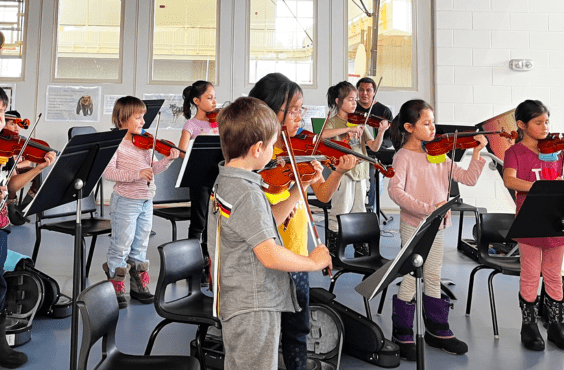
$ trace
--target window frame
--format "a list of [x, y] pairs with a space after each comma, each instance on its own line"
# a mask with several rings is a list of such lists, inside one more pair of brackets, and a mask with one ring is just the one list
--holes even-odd
[[[148, 69], [148, 78], [147, 85], [175, 85], [188, 86], [197, 80], [190, 81], [188, 80], [157, 80], [153, 79], [153, 62], [154, 58], [153, 51], [154, 46], [155, 18], [155, 6], [156, 0], [151, 0], [150, 13], [149, 41], [147, 57]], [[221, 0], [216, 0], [216, 40], [215, 79], [213, 85], [217, 87], [219, 85], [220, 71], [220, 31], [221, 25], [220, 21], [221, 7]]]
[[[312, 65], [312, 84], [299, 84], [303, 90], [314, 89], [318, 89], [318, 81], [317, 77], [318, 71], [318, 47], [319, 9], [318, 0], [313, 0], [313, 42]], [[246, 32], [245, 64], [244, 87], [251, 88], [256, 84], [249, 82], [250, 74], [250, 42], [251, 34], [250, 36], [251, 0], [246, 0], [245, 22]]]
[[[412, 63], [411, 67], [412, 81], [412, 87], [391, 87], [382, 85], [379, 89], [381, 91], [402, 91], [411, 92], [418, 91], [419, 80], [418, 69], [418, 58], [417, 49], [418, 39], [417, 28], [418, 0], [411, 0], [412, 4]], [[344, 8], [346, 31], [344, 37], [344, 43], [346, 46], [344, 50], [345, 61], [344, 66], [345, 70], [344, 72], [345, 80], [349, 82], [348, 69], [348, 40], [349, 24], [348, 5], [350, 0], [346, 0], [344, 3], [345, 10]], [[381, 4], [382, 0], [379, 0], [379, 13], [381, 10]], [[378, 14], [378, 23], [380, 20], [380, 14]], [[375, 68], [378, 72], [378, 63]], [[378, 38], [379, 36], [379, 26], [378, 28]], [[381, 51], [377, 50], [377, 55]]]
[[[30, 0], [23, 0], [25, 8], [24, 17], [24, 28], [23, 32], [24, 32], [22, 52], [21, 59], [22, 60], [20, 77], [0, 77], [0, 82], [21, 82], [25, 81], [26, 61], [28, 42], [28, 32]], [[15, 58], [9, 57], [5, 59], [17, 59]]]
[[51, 66], [52, 64], [50, 80], [51, 83], [73, 83], [100, 84], [104, 83], [115, 84], [121, 84], [123, 81], [123, 60], [125, 32], [125, 1], [120, 1], [121, 5], [120, 16], [120, 30], [119, 51], [119, 55], [118, 59], [119, 63], [118, 72], [118, 77], [115, 79], [95, 79], [89, 78], [85, 79], [69, 78], [56, 78], [57, 60], [58, 36], [58, 27], [59, 29], [58, 19], [60, 3], [60, 0], [56, 0], [54, 8], [54, 22], [52, 55]]

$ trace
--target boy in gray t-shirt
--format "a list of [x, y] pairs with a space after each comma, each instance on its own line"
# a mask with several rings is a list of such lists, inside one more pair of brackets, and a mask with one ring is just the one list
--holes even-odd
[[[316, 271], [331, 266], [331, 258], [325, 245], [317, 246], [308, 257], [296, 254], [283, 247], [277, 228], [290, 213], [291, 209], [281, 210], [274, 215], [262, 188], [262, 177], [252, 171], [262, 169], [272, 158], [274, 144], [278, 138], [280, 126], [273, 111], [260, 100], [253, 98], [240, 98], [224, 109], [217, 118], [225, 163], [220, 163], [218, 176], [213, 189], [208, 216], [208, 245], [213, 268], [214, 312], [221, 320], [225, 350], [225, 369], [277, 369], [281, 312], [293, 312], [300, 309], [295, 298], [295, 287], [288, 272], [305, 271]], [[220, 242], [218, 246], [217, 234]]]

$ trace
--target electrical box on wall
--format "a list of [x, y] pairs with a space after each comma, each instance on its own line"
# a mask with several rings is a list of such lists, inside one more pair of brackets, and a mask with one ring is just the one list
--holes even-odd
[[528, 71], [533, 69], [534, 65], [534, 64], [533, 60], [527, 59], [513, 59], [509, 61], [509, 66], [512, 70], [519, 71]]

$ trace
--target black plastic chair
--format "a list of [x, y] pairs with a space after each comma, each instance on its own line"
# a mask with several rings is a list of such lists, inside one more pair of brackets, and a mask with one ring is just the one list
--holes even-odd
[[[70, 141], [72, 137], [79, 135], [89, 134], [98, 132], [93, 126], [78, 126], [72, 127], [68, 130], [68, 140]], [[104, 217], [104, 202], [103, 181], [103, 177], [101, 177], [96, 186], [95, 193], [95, 199], [100, 195], [100, 217]]]
[[[75, 236], [76, 218], [74, 217], [72, 219], [49, 223], [42, 223], [46, 220], [58, 218], [68, 218], [68, 216], [76, 216], [76, 202], [75, 201], [44, 211], [37, 214], [35, 223], [36, 239], [32, 256], [33, 261], [37, 262], [38, 255], [42, 237], [42, 230], [57, 232], [73, 236]], [[85, 237], [92, 237], [87, 262], [85, 270], [82, 262], [83, 272], [83, 276], [87, 279], [91, 265], [96, 242], [99, 235], [108, 235], [112, 232], [110, 220], [93, 216], [96, 211], [96, 204], [93, 192], [92, 194], [82, 200], [82, 214], [90, 214], [90, 217], [84, 217], [81, 219], [82, 225], [82, 243], [83, 251], [85, 251]]]
[[515, 214], [493, 214], [480, 214], [480, 221], [477, 225], [478, 257], [479, 265], [473, 269], [470, 275], [467, 300], [466, 315], [470, 315], [475, 274], [480, 270], [485, 269], [492, 269], [488, 279], [488, 286], [493, 328], [495, 339], [499, 338], [493, 283], [494, 276], [500, 273], [506, 275], [519, 276], [521, 269], [519, 257], [507, 257], [495, 255], [491, 255], [488, 253], [491, 243], [512, 243], [512, 241], [505, 238], [515, 218]]
[[[333, 269], [340, 269], [333, 276], [329, 290], [332, 294], [337, 280], [343, 273], [355, 273], [363, 275], [363, 280], [387, 263], [390, 260], [383, 257], [380, 252], [380, 230], [378, 217], [375, 213], [369, 212], [363, 213], [353, 213], [337, 215], [339, 227], [337, 242], [338, 248], [336, 256], [332, 257]], [[350, 259], [345, 258], [345, 250], [347, 246], [356, 243], [369, 243], [369, 255]], [[377, 314], [381, 314], [385, 298], [387, 291], [386, 287], [382, 292], [381, 298]], [[367, 317], [372, 320], [371, 312], [368, 299], [364, 297], [364, 303], [366, 311]]]
[[102, 359], [94, 369], [98, 370], [113, 369], [126, 370], [130, 369], [136, 370], [170, 369], [199, 370], [199, 363], [196, 358], [188, 356], [150, 356], [125, 354], [119, 351], [115, 342], [115, 332], [119, 317], [119, 310], [113, 286], [110, 281], [102, 281], [84, 290], [78, 298], [77, 303], [81, 313], [83, 326], [83, 337], [79, 355], [78, 370], [87, 370], [89, 356], [92, 346], [102, 337]]
[[[202, 370], [206, 370], [202, 346], [209, 326], [214, 326], [219, 329], [221, 325], [219, 319], [212, 316], [213, 298], [204, 294], [200, 287], [201, 277], [204, 265], [204, 259], [199, 239], [185, 239], [167, 243], [158, 247], [161, 262], [159, 275], [155, 292], [154, 304], [157, 314], [165, 319], [154, 328], [150, 338], [144, 355], [150, 354], [156, 338], [162, 328], [171, 323], [175, 322], [198, 325], [196, 336], [196, 347]], [[167, 300], [166, 295], [168, 286], [182, 280], [186, 280], [188, 291], [185, 295]]]
[[[152, 204], [159, 205], [186, 203], [190, 201], [190, 195], [189, 188], [175, 188], [176, 183], [182, 164], [182, 159], [175, 159], [168, 169], [161, 173], [155, 175], [155, 183], [158, 189]], [[153, 208], [153, 215], [170, 221], [172, 226], [172, 241], [177, 241], [177, 227], [176, 222], [190, 220], [191, 216], [191, 208], [186, 205], [182, 206], [162, 207]]]

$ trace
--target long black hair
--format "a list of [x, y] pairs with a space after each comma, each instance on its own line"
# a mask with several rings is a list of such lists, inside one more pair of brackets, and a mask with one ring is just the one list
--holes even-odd
[[182, 95], [184, 100], [183, 105], [183, 114], [186, 119], [191, 119], [191, 106], [197, 107], [192, 99], [196, 98], [200, 99], [202, 95], [206, 92], [209, 86], [213, 86], [213, 84], [207, 81], [199, 80], [191, 85], [185, 88]]
[[406, 102], [402, 105], [398, 114], [392, 121], [390, 127], [390, 134], [393, 145], [397, 152], [408, 140], [410, 133], [405, 128], [405, 122], [414, 125], [420, 119], [422, 111], [427, 109], [433, 111], [433, 108], [426, 102], [423, 100], [418, 99], [412, 100]]
[[[540, 116], [545, 113], [550, 117], [550, 113], [548, 109], [541, 101], [537, 100], [525, 100], [524, 102], [520, 103], [517, 107], [515, 111], [515, 121], [521, 121], [527, 126], [530, 120]], [[518, 126], [518, 138], [514, 141], [517, 143], [523, 140], [524, 135], [524, 131]]]
[[298, 93], [303, 96], [303, 92], [300, 86], [281, 73], [269, 73], [258, 81], [249, 93], [249, 97], [253, 97], [263, 101], [277, 114], [286, 103], [282, 124], [285, 120], [287, 115], [288, 106], [294, 96]]
[[[342, 81], [335, 85], [330, 87], [327, 92], [327, 100], [329, 108], [337, 113], [343, 103], [345, 98], [348, 96], [351, 91], [358, 91], [352, 84], [347, 81]], [[338, 103], [335, 101], [338, 100]]]

